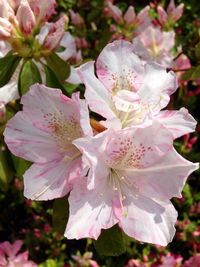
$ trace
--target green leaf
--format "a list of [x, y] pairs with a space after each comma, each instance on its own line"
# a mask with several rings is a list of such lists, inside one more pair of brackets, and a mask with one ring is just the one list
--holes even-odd
[[50, 87], [63, 89], [64, 90], [63, 86], [62, 85], [59, 81], [57, 77], [53, 71], [52, 71], [50, 67], [44, 64], [43, 66], [45, 71], [46, 79], [46, 85]]
[[100, 255], [111, 256], [116, 256], [120, 255], [126, 251], [126, 245], [125, 236], [120, 228], [116, 225], [115, 224], [112, 228], [105, 230], [103, 230], [98, 240], [94, 241], [94, 244], [95, 248]]
[[1, 189], [7, 190], [9, 182], [10, 182], [13, 176], [13, 174], [11, 170], [10, 171], [9, 163], [6, 151], [0, 151], [0, 185]]
[[53, 71], [60, 82], [63, 82], [69, 77], [70, 73], [70, 65], [59, 57], [56, 53], [53, 53], [47, 57], [46, 58], [47, 64], [50, 68]]
[[27, 60], [29, 61], [25, 61], [23, 65], [20, 73], [19, 82], [19, 94], [22, 95], [26, 93], [29, 89], [30, 86], [36, 83], [42, 83], [42, 81], [40, 73], [37, 66], [32, 60]]
[[53, 226], [55, 230], [62, 234], [64, 233], [67, 224], [69, 213], [69, 205], [67, 197], [63, 197], [55, 200], [53, 206]]
[[0, 58], [0, 87], [1, 87], [8, 83], [12, 76], [15, 70], [21, 59], [20, 57], [16, 55], [12, 55], [8, 54], [8, 55], [2, 58]]

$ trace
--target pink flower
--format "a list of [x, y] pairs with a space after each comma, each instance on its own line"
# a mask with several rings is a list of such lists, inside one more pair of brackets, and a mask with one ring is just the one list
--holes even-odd
[[137, 35], [141, 33], [147, 26], [151, 25], [151, 19], [149, 15], [149, 11], [150, 7], [148, 6], [147, 6], [141, 10], [138, 14], [136, 14], [133, 6], [129, 6], [123, 16], [123, 14], [121, 10], [117, 6], [112, 4], [111, 2], [107, 2], [106, 6], [104, 11], [106, 16], [111, 17], [118, 23], [124, 25], [125, 28], [131, 26], [132, 35]]
[[[91, 109], [105, 118], [107, 120], [101, 122], [106, 128], [111, 127], [118, 129], [128, 127], [144, 127], [151, 124], [152, 120], [156, 120], [164, 126], [169, 129], [175, 138], [179, 137], [195, 130], [196, 122], [192, 116], [188, 112], [185, 108], [175, 111], [160, 111], [169, 103], [170, 97], [177, 89], [177, 79], [175, 75], [172, 71], [167, 72], [165, 68], [155, 63], [143, 63], [134, 52], [134, 47], [131, 43], [121, 40], [108, 44], [101, 52], [96, 62], [89, 62], [81, 66], [78, 71], [82, 80], [86, 87], [85, 97], [88, 102]], [[96, 67], [96, 76], [95, 74]]]
[[200, 265], [200, 255], [199, 253], [191, 257], [190, 258], [190, 259], [184, 262], [183, 267], [199, 267]]
[[6, 241], [2, 243], [0, 243], [0, 266], [15, 267], [15, 266], [32, 267], [37, 267], [37, 265], [33, 262], [28, 260], [28, 251], [21, 253], [19, 253], [19, 249], [20, 250], [22, 246], [22, 241], [20, 240], [16, 240], [12, 245], [10, 242]]
[[134, 52], [139, 56], [140, 56], [142, 60], [149, 61], [157, 62], [167, 68], [168, 68], [172, 67], [174, 55], [173, 56], [172, 49], [174, 48], [175, 44], [175, 32], [173, 31], [165, 32], [161, 31], [158, 27], [150, 26], [144, 30], [141, 34], [133, 39]]
[[80, 15], [79, 13], [75, 12], [71, 9], [69, 9], [70, 19], [71, 19], [71, 23], [76, 26], [80, 26], [84, 25], [84, 20]]
[[95, 267], [99, 267], [98, 263], [96, 261], [92, 260], [93, 253], [91, 252], [87, 252], [82, 256], [81, 257], [80, 253], [77, 255], [72, 255], [72, 258], [77, 262], [78, 266], [82, 267], [81, 266]]
[[21, 98], [21, 102], [23, 105], [23, 111], [18, 112], [8, 123], [4, 134], [6, 143], [13, 154], [35, 163], [24, 173], [24, 185], [25, 183], [24, 195], [30, 199], [44, 200], [58, 198], [67, 194], [71, 189], [73, 181], [79, 176], [82, 169], [81, 152], [71, 143], [75, 139], [92, 133], [89, 123], [89, 118], [87, 106], [84, 100], [80, 100], [78, 94], [73, 94], [71, 99], [62, 94], [60, 90], [46, 87], [42, 85], [36, 84], [31, 87], [29, 92]]
[[167, 255], [161, 257], [162, 264], [159, 264], [158, 267], [181, 267], [182, 265], [182, 257], [179, 255], [173, 255], [172, 253], [168, 253]]
[[168, 24], [174, 23], [178, 20], [179, 20], [183, 13], [184, 5], [182, 2], [179, 6], [175, 7], [174, 0], [171, 0], [167, 8], [167, 12], [164, 10], [162, 6], [158, 6], [157, 10], [158, 12], [158, 17], [159, 21], [162, 26], [166, 26]]
[[93, 137], [83, 138], [78, 139], [73, 142], [83, 154], [83, 161], [88, 168], [88, 176], [76, 181], [69, 197], [70, 215], [65, 234], [66, 238], [77, 238], [76, 239], [89, 237], [95, 239], [100, 235], [101, 229], [106, 229], [118, 224], [127, 235], [143, 242], [148, 242], [165, 246], [172, 240], [175, 232], [174, 226], [177, 218], [177, 213], [173, 206], [169, 200], [173, 197], [181, 197], [181, 192], [187, 177], [190, 173], [198, 168], [198, 164], [194, 164], [184, 159], [177, 153], [173, 147], [173, 137], [170, 132], [157, 122], [153, 122], [151, 126], [144, 128], [128, 128], [117, 131], [110, 129]]

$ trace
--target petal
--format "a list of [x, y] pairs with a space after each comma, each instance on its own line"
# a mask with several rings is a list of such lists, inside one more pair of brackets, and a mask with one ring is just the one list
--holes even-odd
[[70, 75], [67, 79], [66, 81], [72, 84], [76, 84], [74, 85], [78, 84], [77, 85], [82, 83], [79, 73], [79, 68], [75, 68], [71, 66], [70, 67]]
[[123, 230], [126, 234], [142, 242], [146, 242], [160, 245], [165, 246], [171, 241], [175, 233], [175, 228], [174, 226], [177, 219], [177, 213], [173, 206], [169, 201], [163, 202], [159, 202], [145, 197], [141, 195], [135, 196], [130, 193], [126, 192], [126, 198], [123, 202], [124, 208], [124, 214], [120, 220], [119, 225]]
[[168, 153], [152, 166], [143, 169], [139, 169], [127, 170], [124, 175], [124, 176], [128, 177], [131, 182], [137, 187], [140, 193], [148, 197], [163, 200], [171, 199], [173, 197], [181, 197], [181, 192], [188, 176], [195, 170], [198, 169], [199, 165], [198, 163], [193, 163], [186, 160], [175, 151], [175, 149], [171, 149]]
[[105, 131], [93, 137], [90, 137], [80, 138], [73, 141], [73, 144], [82, 152], [83, 156], [82, 161], [83, 159], [83, 164], [85, 164], [89, 170], [87, 177], [88, 177], [88, 181], [87, 185], [88, 189], [92, 189], [100, 183], [101, 183], [102, 179], [103, 179], [108, 176], [109, 170], [109, 168], [107, 167], [105, 162], [101, 157], [100, 151], [104, 149], [104, 140], [107, 136], [109, 131]]
[[6, 241], [2, 243], [0, 243], [0, 250], [2, 250], [6, 255], [7, 256], [11, 258], [15, 256], [18, 253], [22, 246], [23, 242], [20, 240], [16, 240], [12, 245], [10, 242]]
[[49, 200], [62, 197], [69, 193], [72, 187], [72, 185], [75, 179], [80, 177], [81, 167], [81, 157], [79, 156], [78, 158], [73, 160], [67, 161], [67, 158], [55, 160], [49, 163], [41, 164], [34, 164], [25, 172], [24, 177], [24, 196], [29, 199], [36, 200]]
[[137, 91], [140, 86], [141, 86], [143, 73], [144, 71], [142, 64], [140, 60], [134, 53], [134, 48], [131, 43], [123, 40], [119, 40], [113, 42], [109, 44], [103, 49], [98, 58], [96, 62], [96, 72], [98, 77], [107, 89], [107, 90], [115, 92], [120, 90], [124, 90]]
[[59, 148], [51, 135], [47, 132], [41, 130], [34, 126], [28, 116], [22, 112], [18, 112], [8, 123], [4, 133], [5, 141], [12, 153], [27, 160], [37, 162], [46, 162], [51, 161], [55, 159], [60, 156], [61, 152], [59, 152]]
[[171, 71], [167, 72], [165, 68], [158, 64], [154, 63], [147, 63], [145, 66], [145, 73], [143, 79], [143, 84], [138, 93], [142, 100], [144, 104], [145, 103], [149, 105], [153, 112], [157, 112], [161, 109], [165, 107], [168, 103], [170, 99], [170, 95], [175, 92], [178, 86], [176, 74]]
[[124, 129], [119, 131], [111, 132], [110, 130], [110, 135], [107, 136], [107, 141], [103, 157], [104, 159], [110, 167], [120, 170], [128, 169], [132, 169], [134, 173], [137, 168], [141, 169], [146, 168], [149, 166], [153, 166], [157, 162], [171, 149], [173, 140], [171, 135], [162, 125], [155, 123], [151, 126], [144, 128], [132, 128]]
[[[54, 160], [58, 158], [62, 155], [69, 155], [76, 153], [77, 149], [72, 144], [73, 140], [84, 135], [84, 132], [90, 135], [91, 131], [89, 124], [89, 117], [86, 104], [83, 100], [78, 101], [78, 96], [72, 96], [72, 99], [62, 94], [60, 90], [49, 88], [45, 86], [36, 84], [32, 86], [27, 94], [23, 96], [21, 101], [23, 104], [23, 111], [18, 113], [15, 117], [10, 120], [4, 133], [6, 142], [13, 153], [26, 159], [35, 162], [42, 163]], [[81, 127], [81, 123], [85, 126]]]
[[197, 123], [195, 119], [190, 115], [187, 109], [183, 108], [179, 109], [181, 110], [176, 111], [172, 111], [168, 110], [159, 112], [154, 118], [160, 123], [164, 125], [167, 128], [167, 130], [168, 128], [173, 135], [174, 138], [182, 137], [181, 136], [191, 132], [194, 132]]
[[157, 9], [159, 22], [162, 24], [163, 27], [165, 25], [168, 19], [168, 15], [167, 14], [163, 8], [164, 7], [158, 6]]
[[87, 178], [82, 178], [79, 183], [76, 184], [70, 194], [69, 199], [70, 212], [69, 213], [69, 220], [64, 234], [67, 238], [72, 239], [77, 239], [89, 237], [90, 238], [97, 239], [100, 234], [101, 229], [108, 229], [118, 222], [113, 213], [112, 206], [112, 196], [106, 183], [102, 181], [100, 185], [93, 190], [87, 190]]
[[135, 21], [136, 16], [135, 11], [133, 6], [129, 6], [127, 10], [124, 15], [124, 19], [127, 24], [133, 24]]
[[74, 37], [68, 32], [65, 32], [60, 42], [60, 46], [64, 48], [65, 48], [65, 50], [61, 52], [57, 52], [58, 56], [64, 60], [66, 61], [67, 60], [70, 58], [75, 56], [76, 54], [76, 46]]
[[21, 1], [16, 14], [16, 17], [19, 23], [19, 25], [21, 29], [24, 33], [29, 34], [31, 33], [33, 29], [36, 24], [35, 16], [30, 6], [28, 1], [26, 0], [21, 0]]
[[115, 115], [112, 110], [111, 107], [111, 94], [107, 91], [103, 85], [96, 77], [94, 73], [94, 62], [88, 62], [80, 67], [79, 69], [79, 73], [82, 81], [85, 85], [86, 86], [85, 97], [88, 103], [90, 108], [95, 112], [101, 115], [106, 118], [112, 119]]

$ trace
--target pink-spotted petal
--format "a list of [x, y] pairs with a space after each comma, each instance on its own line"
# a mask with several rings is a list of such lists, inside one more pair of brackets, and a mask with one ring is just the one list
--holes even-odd
[[109, 137], [106, 145], [104, 158], [109, 166], [120, 170], [129, 169], [138, 170], [134, 168], [142, 169], [154, 165], [158, 161], [168, 152], [172, 145], [172, 136], [161, 124], [154, 123], [153, 125], [145, 128], [133, 128], [126, 129], [113, 133]]
[[103, 49], [98, 58], [96, 62], [96, 72], [98, 77], [107, 89], [108, 91], [112, 92], [116, 92], [120, 90], [124, 90], [137, 91], [140, 86], [141, 86], [142, 82], [142, 78], [144, 70], [141, 62], [139, 58], [134, 54], [134, 50], [132, 44], [126, 41], [119, 40], [109, 44]]
[[69, 157], [61, 158], [53, 161], [49, 163], [41, 164], [34, 164], [25, 172], [24, 177], [24, 194], [28, 199], [37, 200], [49, 200], [62, 197], [69, 193], [72, 188], [75, 179], [80, 178], [81, 168], [82, 167], [81, 162], [81, 154], [76, 154], [78, 155], [74, 155], [74, 159]]
[[101, 233], [101, 229], [107, 229], [111, 227], [118, 222], [118, 221], [114, 215], [112, 207], [113, 203], [112, 196], [110, 192], [109, 188], [105, 180], [100, 183], [99, 186], [92, 190], [87, 190], [87, 182], [86, 177], [81, 180], [75, 185], [73, 190], [70, 194], [69, 199], [70, 212], [69, 213], [69, 220], [64, 234], [67, 238], [71, 239], [90, 238], [97, 239]]
[[168, 129], [169, 129], [175, 139], [176, 138], [181, 137], [181, 136], [191, 132], [194, 132], [197, 123], [194, 118], [190, 115], [187, 109], [183, 108], [179, 109], [181, 110], [172, 111], [168, 110], [159, 112], [154, 118], [162, 124]]

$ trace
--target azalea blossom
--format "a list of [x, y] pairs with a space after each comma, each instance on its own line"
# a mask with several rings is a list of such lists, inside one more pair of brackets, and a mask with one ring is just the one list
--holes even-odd
[[158, 19], [161, 25], [165, 27], [166, 26], [173, 24], [178, 20], [180, 19], [183, 13], [184, 5], [183, 3], [182, 3], [176, 7], [174, 3], [174, 0], [170, 0], [170, 2], [167, 8], [167, 11], [164, 10], [162, 6], [158, 6], [157, 10], [158, 12]]
[[5, 141], [12, 153], [27, 160], [35, 163], [24, 173], [24, 195], [30, 199], [45, 200], [52, 199], [64, 196], [71, 190], [73, 182], [80, 174], [82, 167], [81, 153], [72, 143], [73, 140], [86, 135], [91, 135], [92, 131], [89, 124], [89, 116], [86, 102], [79, 99], [78, 93], [69, 98], [62, 94], [60, 90], [49, 88], [43, 85], [36, 84], [31, 87], [29, 92], [20, 99], [23, 106], [23, 111], [18, 112], [8, 123], [4, 133]]
[[22, 252], [24, 253], [19, 253], [20, 250], [23, 244], [21, 240], [16, 240], [12, 245], [10, 242], [6, 241], [2, 243], [0, 243], [0, 266], [5, 267], [5, 266], [10, 267], [20, 266], [27, 267], [37, 267], [37, 264], [36, 264], [28, 259], [29, 255], [28, 256], [28, 251]]
[[[51, 15], [55, 13], [55, 1], [53, 0], [48, 2], [48, 6], [46, 1], [29, 1], [25, 0], [16, 2], [14, 6], [12, 2], [1, 0], [0, 1], [0, 57], [4, 57], [9, 52], [13, 52], [23, 58], [33, 58], [35, 63], [38, 67], [43, 81], [45, 84], [44, 70], [42, 65], [38, 61], [39, 57], [43, 63], [46, 63], [45, 57], [54, 52], [65, 61], [76, 57], [77, 53], [75, 40], [71, 34], [65, 31], [65, 27], [68, 21], [67, 17], [63, 15], [55, 22], [47, 22]], [[0, 100], [6, 104], [10, 101], [19, 98], [18, 89], [18, 81], [22, 63], [17, 66], [17, 67], [9, 82], [4, 86], [0, 88]], [[3, 21], [10, 24], [10, 28], [9, 36], [1, 36], [1, 21]], [[61, 47], [63, 51], [56, 51]], [[30, 46], [26, 45], [30, 43]]]
[[198, 168], [198, 164], [194, 164], [184, 159], [177, 153], [173, 147], [173, 137], [169, 131], [159, 123], [153, 121], [152, 125], [145, 128], [128, 128], [117, 131], [110, 129], [92, 137], [82, 138], [72, 141], [83, 154], [83, 161], [88, 168], [88, 173], [87, 177], [77, 180], [69, 197], [69, 204], [70, 208], [69, 219], [65, 233], [66, 238], [74, 238], [78, 239], [88, 237], [95, 239], [99, 237], [102, 229], [108, 229], [117, 223], [127, 235], [143, 242], [148, 242], [165, 246], [172, 240], [175, 232], [174, 226], [177, 218], [177, 212], [169, 200], [173, 197], [181, 197], [181, 192], [187, 177], [190, 173]]
[[86, 85], [85, 97], [89, 105], [91, 110], [103, 116], [106, 120], [100, 122], [107, 128], [111, 127], [115, 129], [119, 129], [127, 127], [145, 127], [151, 124], [152, 120], [156, 120], [171, 131], [174, 137], [174, 139], [195, 130], [196, 122], [192, 116], [188, 112], [184, 107], [179, 110], [171, 111], [167, 110], [161, 111], [169, 103], [170, 95], [174, 93], [178, 87], [176, 74], [171, 71], [167, 72], [165, 68], [158, 64], [150, 62], [145, 63], [136, 55], [134, 46], [129, 42], [121, 40], [108, 44], [101, 52], [96, 62], [91, 61], [82, 65], [78, 71], [82, 81]]
[[[147, 6], [141, 10], [137, 15], [135, 12], [135, 10], [133, 6], [129, 6], [125, 13], [123, 14], [120, 8], [119, 8], [110, 1], [107, 1], [104, 10], [105, 15], [109, 17], [111, 17], [118, 23], [117, 27], [120, 27], [120, 32], [122, 32], [122, 37], [123, 35], [127, 38], [131, 38], [141, 33], [144, 29], [150, 25], [151, 25], [151, 19], [149, 15], [150, 6]], [[112, 28], [116, 30], [117, 30], [115, 26], [113, 25], [112, 24], [111, 30], [112, 32]]]
[[175, 43], [175, 32], [173, 31], [166, 32], [162, 31], [157, 27], [155, 27], [152, 25], [147, 28], [138, 36], [133, 39], [134, 52], [143, 60], [146, 61], [151, 61], [159, 63], [165, 67], [168, 68], [172, 67], [174, 56], [172, 52], [173, 47], [174, 49]]

